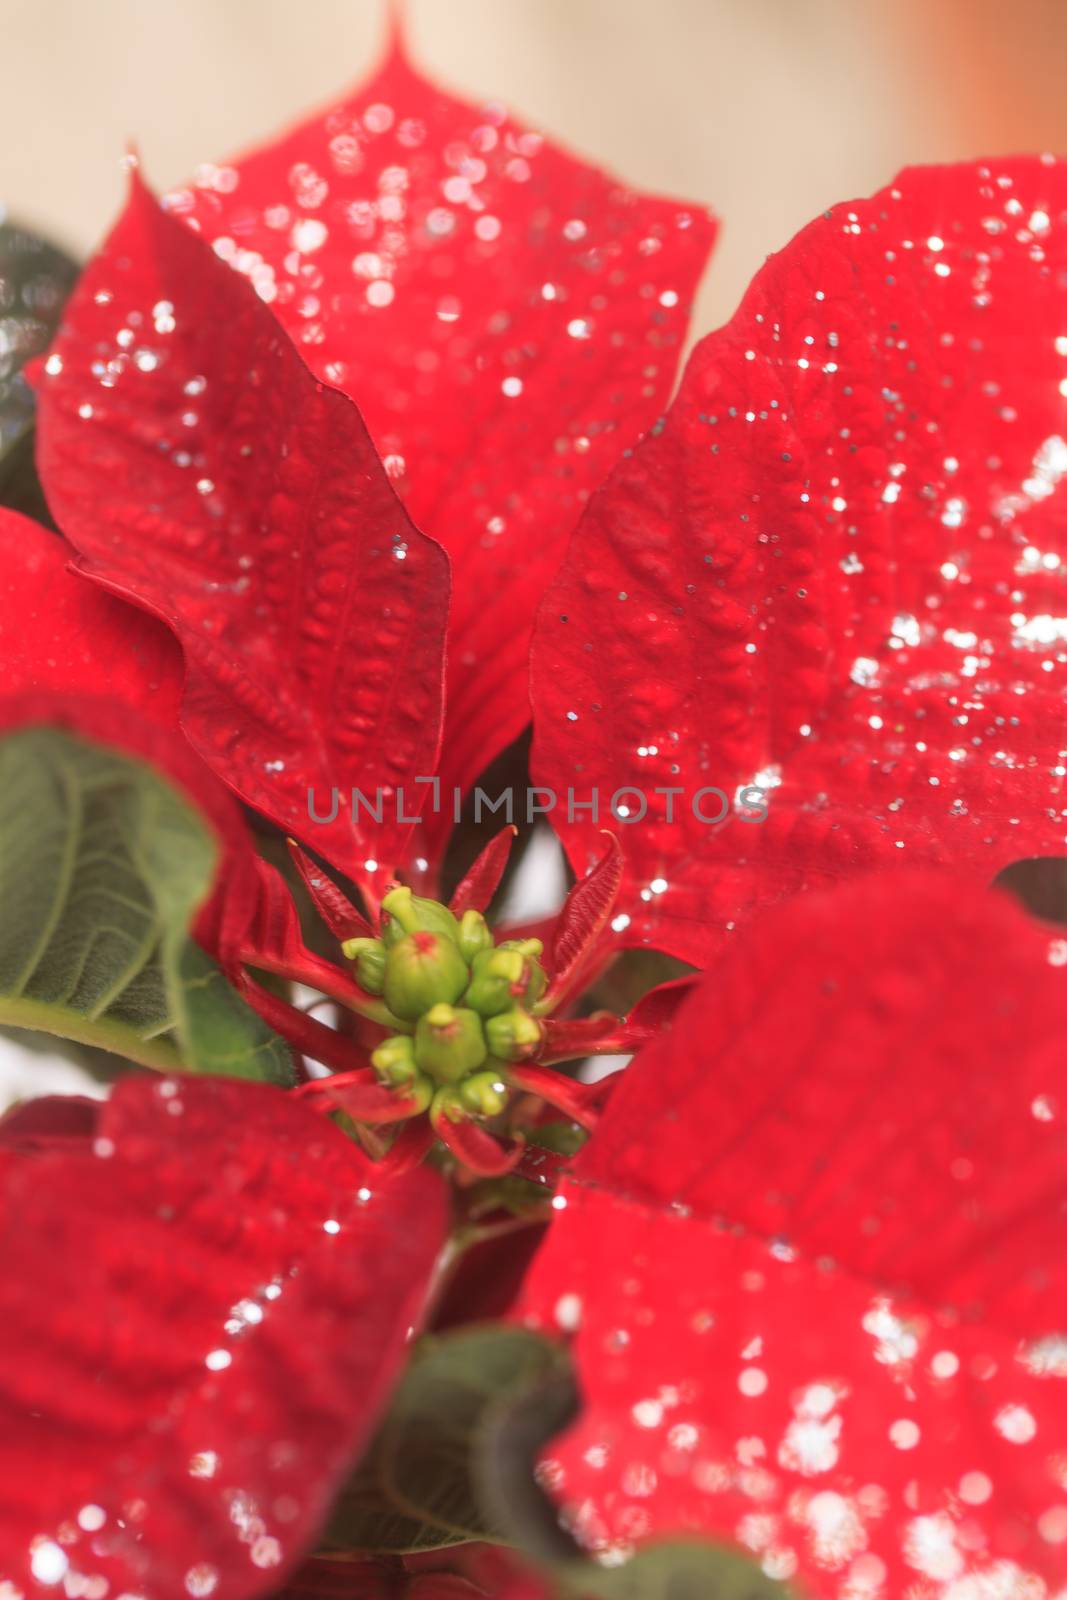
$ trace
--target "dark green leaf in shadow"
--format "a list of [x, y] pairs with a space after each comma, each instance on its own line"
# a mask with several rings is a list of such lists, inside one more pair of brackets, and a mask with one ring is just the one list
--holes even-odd
[[399, 1386], [372, 1448], [338, 1504], [329, 1529], [328, 1548], [378, 1552], [423, 1549], [464, 1540], [501, 1538], [496, 1526], [482, 1507], [476, 1476], [481, 1430], [500, 1407], [506, 1411], [520, 1394], [552, 1372], [566, 1370], [566, 1356], [558, 1346], [524, 1330], [494, 1323], [473, 1326], [422, 1340]]
[[379, 1554], [407, 1554], [441, 1548], [466, 1541], [465, 1536], [409, 1516], [395, 1505], [386, 1492], [383, 1479], [384, 1429], [379, 1431], [366, 1456], [346, 1485], [337, 1503], [321, 1542], [323, 1550], [330, 1554], [361, 1552]]
[[752, 1560], [726, 1547], [696, 1540], [678, 1540], [652, 1544], [619, 1565], [604, 1565], [587, 1559], [558, 1566], [552, 1572], [561, 1594], [584, 1600], [788, 1600], [789, 1592], [783, 1584], [766, 1576]]
[[0, 1025], [39, 1030], [115, 1053], [145, 1066], [292, 1082], [288, 1048], [241, 999], [193, 941], [187, 930], [215, 875], [217, 846], [198, 814], [150, 767], [55, 729], [30, 727], [0, 738]]
[[77, 266], [54, 246], [10, 223], [0, 220], [0, 504], [15, 509], [53, 528], [33, 461], [34, 398], [23, 372], [26, 363], [43, 352], [51, 341], [62, 309], [77, 276]]

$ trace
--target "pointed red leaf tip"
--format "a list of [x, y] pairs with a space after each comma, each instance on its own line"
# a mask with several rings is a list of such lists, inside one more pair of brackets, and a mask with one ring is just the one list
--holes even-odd
[[507, 1081], [526, 1092], [540, 1097], [584, 1128], [591, 1131], [597, 1124], [597, 1104], [600, 1098], [599, 1086], [579, 1083], [548, 1067], [530, 1063], [522, 1065], [510, 1065], [507, 1071]]
[[485, 1177], [503, 1176], [514, 1169], [521, 1159], [525, 1146], [517, 1141], [505, 1146], [487, 1130], [470, 1121], [453, 1122], [445, 1114], [433, 1118], [433, 1128], [438, 1138], [461, 1164], [475, 1174]]
[[321, 918], [332, 933], [341, 941], [358, 936], [366, 937], [374, 935], [372, 926], [351, 903], [341, 889], [319, 865], [292, 838], [287, 841], [289, 854]]
[[389, 1184], [328, 1121], [275, 1090], [218, 1080], [123, 1080], [103, 1110], [91, 1154], [30, 1159], [8, 1171], [0, 1217], [0, 1304], [5, 1332], [0, 1372], [0, 1545], [5, 1579], [25, 1594], [130, 1592], [181, 1600], [214, 1594], [238, 1597], [276, 1589], [316, 1534], [334, 1489], [373, 1425], [420, 1307], [445, 1224], [443, 1188], [427, 1170]]
[[679, 1015], [671, 1032], [636, 1058], [556, 1199], [559, 1211], [519, 1308], [536, 1325], [573, 1331], [585, 1408], [576, 1426], [551, 1446], [546, 1480], [593, 1548], [618, 1551], [671, 1532], [732, 1539], [801, 1592], [836, 1600], [872, 1595], [1045, 1596], [1067, 1579], [1067, 1413], [1063, 1220], [1067, 1197], [1064, 945], [1006, 900], [946, 877], [909, 873], [798, 899], [743, 937]]
[[554, 999], [565, 993], [569, 982], [594, 952], [616, 901], [623, 877], [625, 862], [618, 840], [612, 835], [607, 835], [608, 843], [599, 860], [571, 887], [553, 928], [547, 963], [551, 976], [549, 996]]
[[[620, 906], [627, 943], [651, 943], [700, 964], [734, 921], [765, 902], [866, 866], [940, 860], [974, 869], [983, 881], [1021, 855], [1063, 851], [1063, 522], [1057, 485], [1067, 469], [1067, 292], [1067, 166], [1036, 159], [906, 171], [889, 190], [826, 213], [761, 270], [732, 323], [697, 346], [670, 414], [593, 499], [539, 618], [533, 670], [536, 782], [585, 797], [598, 786], [603, 814], [617, 790], [633, 785], [647, 801], [619, 794], [631, 817], [619, 827], [631, 872]], [[561, 827], [576, 872], [584, 870], [599, 844], [592, 823]]]
[[518, 831], [514, 825], [508, 825], [497, 834], [482, 851], [457, 887], [451, 899], [449, 908], [457, 918], [470, 908], [484, 913], [491, 903], [506, 869], [512, 847]]
[[380, 1082], [372, 1068], [367, 1066], [361, 1069], [339, 1072], [327, 1078], [314, 1080], [304, 1085], [298, 1093], [314, 1102], [324, 1102], [348, 1113], [354, 1120], [374, 1124], [385, 1124], [406, 1120], [424, 1110], [426, 1106], [413, 1097], [404, 1097]]
[[219, 954], [221, 963], [234, 982], [239, 982], [246, 965], [319, 990], [344, 1004], [351, 1000], [373, 1000], [355, 981], [349, 969], [330, 962], [307, 948], [303, 939], [299, 918], [288, 886], [275, 867], [250, 851], [232, 879], [224, 878], [210, 906], [201, 916], [197, 935]]
[[585, 1017], [545, 1017], [545, 1044], [540, 1059], [547, 1063], [572, 1059], [583, 1054], [611, 1054], [632, 1052], [642, 1047], [661, 1032], [671, 1027], [680, 1006], [690, 997], [697, 979], [686, 976], [663, 984], [649, 991], [625, 1017], [601, 1011]]
[[[397, 47], [374, 78], [352, 94], [241, 161], [203, 167], [196, 185], [168, 194], [166, 206], [193, 225], [233, 267], [250, 278], [318, 376], [354, 397], [415, 522], [445, 543], [456, 573], [448, 659], [449, 698], [442, 773], [445, 785], [469, 783], [529, 722], [526, 660], [532, 616], [588, 493], [668, 400], [680, 354], [692, 297], [714, 235], [714, 225], [701, 207], [634, 192], [509, 117], [500, 105], [469, 105], [424, 80]], [[449, 811], [428, 820], [447, 832]]]
[[[447, 559], [438, 546], [418, 533], [397, 500], [354, 405], [316, 383], [259, 298], [203, 242], [162, 212], [136, 177], [125, 213], [79, 283], [44, 371], [39, 409], [39, 462], [51, 506], [94, 578], [163, 618], [177, 632], [186, 658], [183, 726], [203, 758], [241, 797], [290, 831], [310, 839], [371, 892], [403, 845], [394, 796], [383, 796], [380, 824], [362, 807], [353, 821], [352, 788], [358, 785], [377, 806], [376, 789], [408, 786], [407, 815], [415, 804], [414, 778], [433, 771], [439, 736], [443, 638], [448, 601]], [[332, 821], [331, 789], [342, 791]]]

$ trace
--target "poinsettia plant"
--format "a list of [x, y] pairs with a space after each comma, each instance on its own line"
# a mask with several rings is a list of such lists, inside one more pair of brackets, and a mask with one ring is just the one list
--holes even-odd
[[[715, 230], [703, 208], [632, 192], [490, 106], [470, 107], [422, 79], [397, 43], [369, 85], [270, 144], [158, 199], [133, 169], [127, 205], [47, 335], [66, 269], [19, 290], [27, 370], [4, 390], [0, 594], [0, 1023], [59, 1036], [113, 1080], [105, 1099], [31, 1098], [0, 1122], [0, 1593], [191, 1600], [289, 1592], [345, 1599], [812, 1594], [838, 1600], [1042, 1600], [1067, 1584], [1066, 940], [989, 885], [1014, 861], [1064, 854], [1067, 642], [1060, 481], [1067, 472], [1067, 173], [1043, 157], [909, 171], [875, 197], [831, 210], [763, 268], [731, 323], [696, 346], [672, 401], [691, 299]], [[508, 862], [552, 829], [565, 846], [573, 881], [549, 918], [517, 902]]]

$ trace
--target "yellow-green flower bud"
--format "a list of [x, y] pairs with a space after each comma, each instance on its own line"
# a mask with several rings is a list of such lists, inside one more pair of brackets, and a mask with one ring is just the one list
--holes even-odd
[[459, 923], [459, 934], [458, 941], [461, 952], [468, 963], [472, 962], [477, 954], [493, 948], [493, 937], [485, 918], [481, 913], [473, 909], [469, 909], [463, 913]]
[[531, 959], [538, 959], [543, 953], [544, 948], [543, 941], [535, 937], [531, 937], [523, 939], [502, 940], [497, 948], [508, 950], [516, 950]]
[[415, 896], [407, 886], [398, 886], [387, 893], [382, 899], [382, 909], [387, 914], [382, 923], [382, 936], [387, 946], [394, 946], [406, 935], [422, 931], [435, 932], [457, 943], [459, 938], [459, 925], [451, 912], [442, 904], [434, 900]]
[[418, 1075], [414, 1051], [414, 1041], [410, 1035], [396, 1035], [385, 1040], [371, 1053], [371, 1062], [381, 1081], [395, 1087], [406, 1086], [414, 1082]]
[[429, 1109], [437, 1089], [436, 1084], [428, 1077], [420, 1072], [411, 1083], [403, 1085], [403, 1094], [416, 1102], [412, 1110], [412, 1115], [418, 1114]]
[[544, 993], [548, 981], [547, 976], [539, 960], [544, 948], [542, 941], [538, 937], [519, 940], [507, 940], [498, 945], [499, 949], [519, 952], [528, 960], [529, 978], [526, 991], [522, 998], [522, 1004], [533, 1005]]
[[517, 1007], [486, 1020], [485, 1030], [490, 1052], [502, 1060], [514, 1062], [531, 1059], [537, 1054], [543, 1039], [543, 1025], [522, 1008]]
[[453, 1123], [459, 1123], [468, 1120], [469, 1114], [461, 1103], [459, 1091], [454, 1085], [446, 1085], [437, 1089], [430, 1108], [430, 1117], [435, 1127], [440, 1120], [445, 1119]]
[[461, 1104], [473, 1114], [489, 1117], [496, 1116], [506, 1108], [508, 1097], [508, 1086], [494, 1071], [488, 1070], [475, 1073], [460, 1084], [458, 1091]]
[[372, 994], [379, 995], [383, 992], [386, 955], [385, 947], [381, 939], [367, 938], [354, 938], [343, 942], [342, 951], [346, 958], [355, 963], [355, 974], [357, 981], [364, 990]]
[[458, 999], [468, 985], [469, 970], [456, 944], [447, 937], [427, 931], [420, 931], [404, 936], [387, 951], [383, 991], [386, 1002], [394, 1016], [413, 1021], [438, 1002], [452, 1003]]
[[417, 1022], [414, 1041], [415, 1060], [419, 1068], [439, 1082], [455, 1083], [483, 1064], [488, 1053], [481, 1019], [475, 1011], [466, 1008], [456, 1009], [451, 1004], [438, 1003], [422, 1015]]
[[464, 999], [465, 1003], [485, 1016], [491, 1016], [510, 1009], [525, 996], [528, 980], [527, 963], [521, 952], [497, 949], [478, 953], [473, 959], [470, 984]]

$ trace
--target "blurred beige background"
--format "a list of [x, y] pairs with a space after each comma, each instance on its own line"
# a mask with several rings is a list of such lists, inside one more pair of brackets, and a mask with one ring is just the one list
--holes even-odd
[[[475, 96], [504, 98], [522, 115], [634, 181], [711, 204], [725, 222], [724, 232], [697, 312], [698, 332], [725, 319], [760, 260], [829, 203], [877, 188], [904, 163], [1037, 148], [1067, 150], [1067, 0], [576, 0], [408, 0], [409, 31], [418, 61], [449, 84]], [[0, 7], [0, 199], [16, 215], [83, 253], [99, 237], [120, 202], [119, 160], [128, 138], [137, 139], [152, 183], [164, 187], [188, 175], [198, 161], [232, 154], [342, 90], [371, 66], [382, 37], [384, 0], [2, 0]]]

